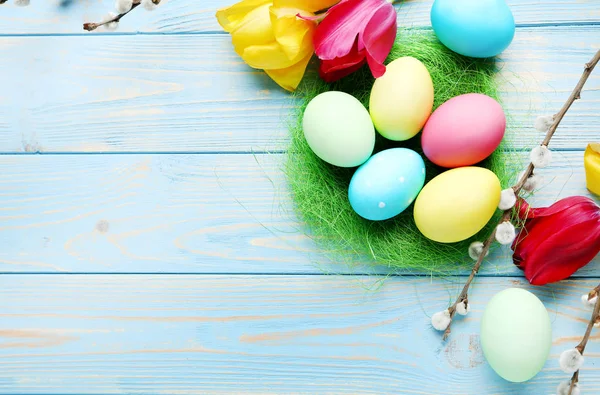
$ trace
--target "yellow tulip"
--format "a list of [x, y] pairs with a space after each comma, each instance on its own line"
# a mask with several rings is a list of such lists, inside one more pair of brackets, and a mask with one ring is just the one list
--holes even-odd
[[597, 195], [600, 195], [600, 143], [590, 143], [587, 148], [584, 155], [584, 163], [586, 174], [587, 186], [589, 190]]
[[237, 54], [250, 66], [257, 69], [262, 69], [278, 84], [285, 89], [291, 91], [295, 90], [301, 81], [314, 50], [312, 39], [317, 24], [297, 17], [297, 13], [309, 17], [314, 16], [313, 12], [328, 8], [340, 0], [243, 0], [233, 6], [217, 11], [216, 18], [225, 31], [231, 34], [234, 48]]

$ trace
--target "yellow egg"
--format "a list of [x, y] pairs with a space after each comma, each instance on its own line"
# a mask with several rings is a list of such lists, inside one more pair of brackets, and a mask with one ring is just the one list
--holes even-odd
[[376, 80], [373, 86], [370, 97], [370, 114], [376, 129], [380, 134], [390, 140], [399, 141], [407, 140], [413, 137], [422, 129], [432, 112], [434, 93], [433, 83], [429, 73], [425, 66], [418, 60], [412, 57], [402, 57], [393, 61], [387, 66], [385, 74]]
[[447, 171], [437, 176], [425, 185], [416, 200], [414, 207], [414, 219], [417, 226], [423, 235], [432, 240], [443, 243], [451, 243], [466, 240], [481, 230], [490, 220], [495, 212], [500, 201], [501, 187], [500, 182], [496, 175], [488, 169], [477, 167], [463, 167]]

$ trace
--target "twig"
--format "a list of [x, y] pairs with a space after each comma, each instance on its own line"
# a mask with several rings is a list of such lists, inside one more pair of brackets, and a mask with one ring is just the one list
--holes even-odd
[[[446, 329], [443, 336], [443, 340], [447, 339], [451, 332], [451, 324], [456, 312], [456, 306], [460, 303], [465, 302], [468, 306], [468, 291], [472, 282], [479, 271], [483, 261], [489, 250], [491, 245], [493, 242], [495, 237], [496, 229], [494, 229], [484, 244], [482, 251], [471, 271], [470, 275], [461, 292], [453, 305], [448, 310], [450, 314], [450, 323]], [[499, 223], [503, 222], [510, 217], [511, 210], [508, 210], [503, 213]]]
[[[550, 127], [541, 145], [548, 146], [559, 125], [574, 101], [580, 99], [581, 91], [592, 72], [600, 60], [600, 50], [598, 50], [592, 59], [585, 65], [583, 73], [579, 81], [571, 94], [561, 109], [554, 117], [554, 122]], [[454, 303], [448, 310], [450, 314], [450, 323], [444, 332], [443, 339], [446, 340], [451, 332], [451, 324], [456, 312], [456, 306], [463, 302], [468, 303], [468, 290], [474, 278], [480, 269], [481, 265], [493, 242], [496, 234], [496, 228], [491, 234], [485, 242], [481, 252], [462, 291]], [[521, 178], [512, 188], [517, 196], [528, 179], [533, 173], [534, 165], [531, 162]], [[510, 219], [513, 208], [504, 211], [499, 221], [499, 225]], [[596, 307], [599, 307], [597, 302]]]
[[[590, 293], [588, 297], [596, 297], [596, 301], [592, 315], [589, 322], [584, 336], [580, 343], [575, 347], [579, 352], [583, 355], [594, 325], [598, 322], [600, 311], [600, 296], [598, 295], [600, 292], [600, 285], [597, 285]], [[572, 376], [570, 385], [568, 395], [572, 395], [572, 391], [579, 380], [579, 369]]]
[[119, 22], [121, 18], [122, 18], [141, 4], [141, 0], [134, 0], [132, 6], [132, 8], [128, 11], [124, 13], [119, 14], [112, 18], [110, 18], [102, 22], [95, 23], [93, 22], [84, 23], [83, 25], [83, 29], [87, 31], [92, 31], [104, 25], [115, 22]]
[[[133, 0], [132, 8], [128, 11], [117, 15], [102, 22], [95, 23], [93, 22], [83, 23], [83, 29], [87, 31], [92, 31], [104, 25], [112, 23], [119, 22], [121, 19], [132, 11], [142, 3], [142, 0]], [[162, 0], [150, 0], [154, 5], [158, 5]]]

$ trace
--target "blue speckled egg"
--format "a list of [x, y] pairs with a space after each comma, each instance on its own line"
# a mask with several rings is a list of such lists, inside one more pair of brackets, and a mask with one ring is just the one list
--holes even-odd
[[404, 148], [394, 148], [379, 152], [358, 168], [351, 180], [349, 187], [349, 200], [352, 207], [361, 217], [375, 221], [389, 219], [401, 213], [413, 203], [423, 186], [425, 179], [425, 165], [421, 156], [412, 150]]
[[484, 58], [496, 56], [505, 50], [512, 42], [515, 32], [515, 21], [510, 9], [504, 0], [435, 0], [431, 10], [431, 23], [436, 35], [443, 44], [453, 51], [462, 55], [477, 58]]

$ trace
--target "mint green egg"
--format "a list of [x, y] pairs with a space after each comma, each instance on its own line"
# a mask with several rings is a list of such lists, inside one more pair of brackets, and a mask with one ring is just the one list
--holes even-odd
[[511, 382], [523, 382], [531, 379], [541, 371], [548, 357], [551, 348], [552, 338], [551, 324], [548, 312], [543, 304], [535, 295], [528, 291], [516, 288], [510, 288], [496, 294], [489, 302], [485, 309], [481, 324], [481, 345], [486, 359], [493, 370], [504, 379]]
[[369, 113], [359, 100], [347, 93], [336, 91], [330, 91], [318, 95], [310, 101], [305, 110], [303, 117], [303, 132], [309, 146], [316, 155], [323, 160], [333, 165], [341, 167], [355, 167], [361, 165], [371, 156], [375, 143], [375, 130]]

